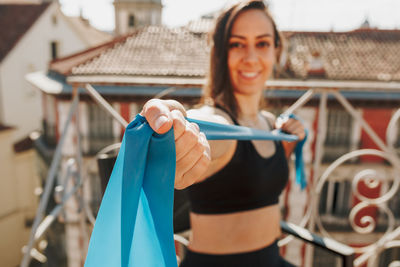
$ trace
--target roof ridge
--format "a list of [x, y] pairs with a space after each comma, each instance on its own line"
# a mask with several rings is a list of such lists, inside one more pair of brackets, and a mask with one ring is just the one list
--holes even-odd
[[[141, 31], [135, 31], [127, 34], [115, 37], [114, 39], [110, 41], [81, 51], [64, 57], [53, 60], [49, 63], [49, 69], [65, 75], [70, 75], [73, 68], [78, 66], [97, 57], [103, 53], [104, 51], [109, 49], [113, 47], [117, 44], [125, 42], [128, 38], [132, 36], [136, 35]], [[59, 67], [56, 65], [60, 65], [67, 61], [72, 61], [76, 58], [81, 58], [82, 59], [72, 62], [66, 66]], [[85, 57], [80, 57], [83, 55], [88, 55]]]
[[3, 60], [9, 53], [19, 42], [22, 38], [32, 27], [35, 23], [41, 16], [49, 7], [52, 3], [50, 2], [46, 2], [48, 3], [32, 4], [0, 4], [0, 7], [6, 8], [9, 7], [15, 8], [16, 7], [23, 7], [27, 8], [30, 7], [34, 7], [38, 9], [39, 10], [36, 10], [32, 17], [32, 21], [29, 21], [29, 25], [25, 25], [27, 26], [20, 32], [18, 36], [15, 37], [15, 39], [8, 40], [9, 42], [9, 46], [4, 48], [2, 52], [0, 46], [0, 62], [4, 61]]

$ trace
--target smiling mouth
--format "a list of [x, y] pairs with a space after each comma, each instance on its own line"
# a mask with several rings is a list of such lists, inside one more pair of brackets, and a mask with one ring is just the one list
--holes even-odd
[[239, 71], [239, 74], [243, 77], [247, 79], [253, 79], [257, 77], [260, 73], [261, 72], [253, 72]]

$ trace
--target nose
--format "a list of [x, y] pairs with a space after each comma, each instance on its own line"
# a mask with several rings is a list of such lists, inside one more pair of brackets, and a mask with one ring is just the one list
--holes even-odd
[[243, 59], [245, 63], [253, 63], [257, 62], [258, 58], [256, 49], [254, 47], [248, 46], [245, 52], [244, 59]]

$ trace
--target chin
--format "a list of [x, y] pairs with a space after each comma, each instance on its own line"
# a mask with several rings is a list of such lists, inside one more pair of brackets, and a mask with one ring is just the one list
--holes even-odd
[[241, 87], [237, 89], [236, 88], [235, 93], [237, 93], [241, 95], [252, 95], [260, 93], [261, 90], [262, 92], [262, 87], [260, 90], [260, 87], [255, 88], [253, 87]]

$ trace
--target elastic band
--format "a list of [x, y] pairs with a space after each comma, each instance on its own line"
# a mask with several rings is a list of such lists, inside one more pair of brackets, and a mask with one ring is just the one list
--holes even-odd
[[[177, 263], [173, 237], [173, 202], [176, 156], [173, 129], [163, 135], [156, 134], [150, 127], [144, 117], [137, 115], [126, 129], [120, 149], [100, 207], [90, 241], [86, 260], [85, 267], [155, 267], [176, 267]], [[209, 140], [232, 139], [248, 140], [255, 138], [259, 140], [294, 140], [295, 137], [277, 132], [266, 132], [233, 125], [222, 125], [189, 119], [199, 124], [201, 130], [205, 132]]]
[[[308, 130], [304, 127], [305, 132], [305, 136], [303, 140], [299, 141], [296, 145], [294, 152], [295, 156], [295, 179], [296, 183], [300, 185], [301, 189], [304, 190], [307, 185], [307, 182], [305, 170], [305, 166], [303, 156], [303, 147], [307, 139], [308, 135]], [[299, 121], [304, 125], [304, 124], [301, 119], [294, 114], [290, 114], [288, 115], [282, 115], [279, 117], [285, 120], [285, 116], [295, 119]]]

